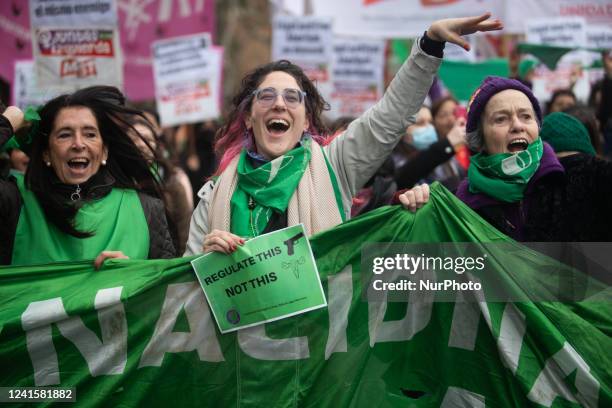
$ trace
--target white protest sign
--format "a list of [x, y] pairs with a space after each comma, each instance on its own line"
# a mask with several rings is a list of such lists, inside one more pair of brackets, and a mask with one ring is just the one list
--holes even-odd
[[12, 92], [13, 100], [13, 105], [19, 106], [22, 110], [30, 106], [40, 106], [61, 93], [59, 90], [48, 87], [39, 87], [36, 80], [34, 62], [30, 60], [15, 61], [15, 73]]
[[596, 25], [588, 25], [586, 28], [586, 42], [587, 47], [591, 48], [612, 49], [612, 26]]
[[286, 59], [301, 67], [309, 78], [320, 83], [329, 81], [329, 64], [333, 46], [332, 23], [331, 18], [303, 17], [298, 17], [279, 15], [274, 18], [273, 25], [272, 48], [272, 60]]
[[223, 48], [213, 48], [209, 32], [165, 40], [157, 41], [152, 44], [153, 66], [157, 107], [161, 120], [162, 126], [171, 126], [217, 118], [220, 114], [221, 81]]
[[538, 18], [547, 19], [559, 17], [573, 17], [573, 16], [585, 18], [588, 25], [596, 24], [601, 25], [612, 25], [612, 2], [609, 0], [508, 0], [495, 3], [502, 3], [504, 7], [504, 11], [502, 15], [504, 23], [504, 33], [516, 33], [520, 34], [524, 33], [526, 18]]
[[532, 44], [539, 44], [568, 47], [582, 47], [586, 46], [586, 23], [583, 17], [557, 17], [556, 18], [536, 19], [528, 19], [525, 24], [526, 38], [526, 42]]
[[30, 0], [30, 9], [33, 49], [38, 85], [42, 87], [53, 86], [68, 92], [82, 87], [94, 85], [112, 85], [122, 88], [123, 74], [117, 23], [117, 12], [115, 0]]
[[545, 65], [541, 64], [534, 70], [533, 85], [533, 93], [540, 102], [542, 106], [550, 99], [555, 90], [562, 89], [569, 89], [573, 81], [576, 81], [572, 89], [578, 100], [586, 101], [589, 95], [592, 82], [594, 81], [593, 77], [593, 71], [584, 69], [576, 70], [576, 67], [568, 64], [558, 65], [556, 69], [552, 71], [548, 69]]
[[81, 27], [94, 26], [116, 26], [118, 21], [116, 5], [115, 0], [30, 0], [29, 4], [30, 8], [30, 18], [32, 27], [53, 26], [66, 26], [77, 25]]
[[496, 17], [502, 18], [503, 5], [502, 1], [460, 0], [363, 0], [359, 1], [351, 0], [311, 0], [314, 15], [321, 17], [335, 17], [334, 24], [334, 33], [340, 35], [363, 36], [381, 38], [399, 38], [420, 36], [435, 20], [456, 17], [462, 17], [478, 15], [488, 11]]
[[333, 88], [329, 101], [331, 108], [329, 116], [333, 118], [344, 116], [359, 116], [378, 101], [382, 97], [384, 81], [384, 58], [385, 44], [384, 40], [337, 38], [333, 44], [332, 71], [332, 84]]

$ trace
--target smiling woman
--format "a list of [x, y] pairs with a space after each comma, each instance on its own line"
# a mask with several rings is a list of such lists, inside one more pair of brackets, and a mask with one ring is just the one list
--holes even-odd
[[[60, 96], [46, 103], [35, 116], [27, 140], [13, 140], [23, 149], [28, 149], [31, 160], [25, 175], [13, 175], [7, 180], [0, 180], [0, 217], [7, 221], [0, 225], [0, 263], [18, 265], [74, 260], [95, 259], [96, 268], [107, 258], [132, 258], [139, 259], [171, 257], [175, 254], [156, 180], [147, 161], [127, 134], [130, 125], [128, 119], [132, 116], [139, 116], [146, 120], [141, 113], [124, 106], [124, 97], [116, 88], [100, 86], [82, 89], [72, 94]], [[13, 132], [23, 126], [23, 114], [16, 107], [9, 107], [0, 118], [0, 146], [4, 146]]]
[[43, 152], [43, 160], [51, 166], [62, 183], [76, 185], [82, 184], [98, 172], [101, 164], [105, 164], [108, 157], [108, 150], [103, 141], [98, 128], [97, 121], [92, 111], [85, 107], [72, 107], [62, 109], [57, 116], [49, 140], [49, 149]]
[[221, 155], [220, 165], [214, 177], [198, 192], [201, 200], [192, 217], [186, 255], [211, 251], [231, 253], [248, 238], [302, 222], [309, 235], [332, 227], [349, 218], [352, 198], [387, 158], [422, 105], [441, 61], [445, 40], [470, 48], [461, 34], [502, 29], [502, 22], [483, 16], [435, 21], [424, 36], [415, 42], [410, 58], [404, 63], [383, 97], [376, 105], [350, 124], [345, 132], [334, 138], [328, 138], [320, 115], [328, 106], [313, 83], [299, 67], [287, 61], [272, 62], [254, 70], [243, 79], [242, 87], [232, 102], [232, 107], [225, 126], [219, 130], [216, 148]]

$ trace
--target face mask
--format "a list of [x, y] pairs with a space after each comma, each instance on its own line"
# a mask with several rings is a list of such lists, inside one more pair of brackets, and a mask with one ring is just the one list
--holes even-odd
[[438, 140], [436, 131], [433, 125], [430, 124], [423, 127], [419, 127], [414, 130], [412, 135], [413, 139], [412, 145], [418, 150], [423, 150], [427, 149], [430, 145], [434, 143]]

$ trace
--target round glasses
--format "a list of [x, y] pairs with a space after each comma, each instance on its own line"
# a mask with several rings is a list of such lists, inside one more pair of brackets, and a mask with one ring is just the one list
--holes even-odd
[[[273, 105], [277, 98], [279, 93], [275, 88], [269, 87], [267, 88], [259, 89], [254, 91], [253, 94], [258, 103], [262, 106], [267, 108]], [[286, 88], [280, 92], [287, 107], [293, 109], [299, 106], [303, 101], [306, 94], [305, 92], [298, 89]]]

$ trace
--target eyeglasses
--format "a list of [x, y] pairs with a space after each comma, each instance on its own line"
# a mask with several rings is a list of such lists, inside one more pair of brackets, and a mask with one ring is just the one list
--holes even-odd
[[[267, 88], [260, 89], [253, 91], [253, 94], [258, 103], [265, 108], [272, 106], [277, 99], [279, 92], [275, 88], [269, 87]], [[286, 106], [291, 109], [297, 108], [303, 101], [306, 94], [305, 92], [298, 89], [289, 88], [285, 88], [281, 93]]]

